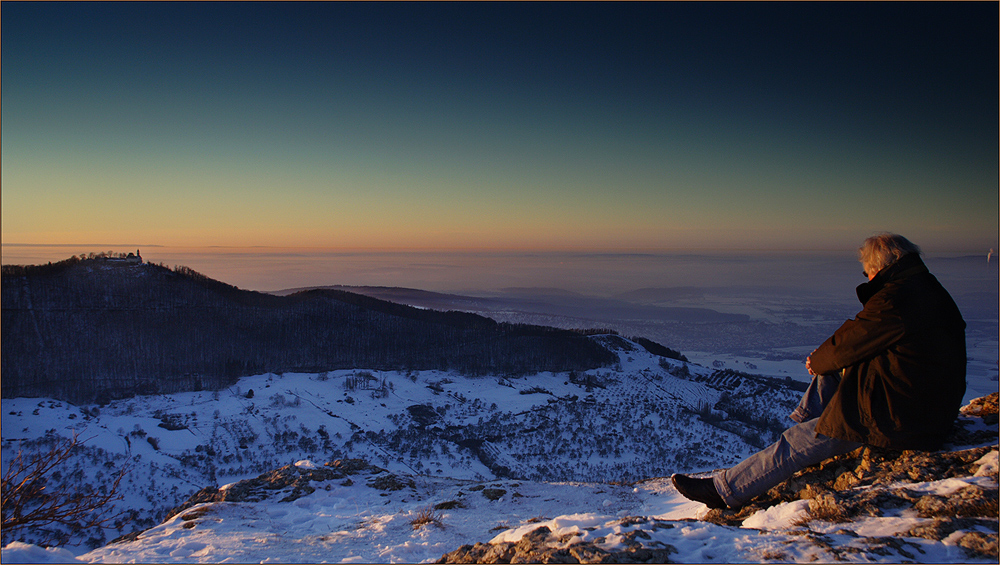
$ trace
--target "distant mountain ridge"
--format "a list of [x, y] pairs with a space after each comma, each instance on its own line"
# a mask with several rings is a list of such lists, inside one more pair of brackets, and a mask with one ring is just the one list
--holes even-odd
[[239, 377], [264, 372], [333, 370], [342, 368], [459, 370], [469, 374], [516, 374], [590, 369], [614, 363], [618, 357], [582, 333], [538, 326], [499, 323], [480, 315], [415, 308], [337, 289], [313, 289], [282, 296], [243, 290], [182, 267], [173, 270], [153, 264], [121, 264], [95, 259], [72, 259], [44, 266], [4, 266], [2, 285], [2, 347], [3, 397], [41, 396], [77, 402], [104, 401], [133, 395], [222, 388]]
[[[514, 311], [530, 315], [555, 315], [568, 318], [591, 319], [609, 322], [624, 318], [648, 318], [663, 322], [743, 323], [751, 320], [748, 315], [723, 312], [704, 307], [651, 305], [668, 295], [678, 298], [672, 289], [644, 289], [610, 298], [586, 296], [570, 291], [552, 288], [531, 288], [513, 287], [504, 289], [498, 296], [472, 296], [428, 291], [399, 287], [363, 286], [339, 286], [307, 287], [277, 291], [271, 294], [288, 295], [308, 289], [329, 289], [342, 290], [419, 307], [443, 310], [457, 309], [489, 315], [496, 312]], [[680, 291], [683, 296], [700, 296], [705, 291], [686, 287]]]

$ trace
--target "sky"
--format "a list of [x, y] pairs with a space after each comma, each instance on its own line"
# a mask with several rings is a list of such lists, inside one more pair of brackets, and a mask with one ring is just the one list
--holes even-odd
[[2, 3], [2, 242], [8, 244], [108, 245], [247, 248], [535, 250], [807, 249], [853, 248], [865, 237], [882, 230], [903, 233], [929, 251], [982, 251], [998, 247], [998, 3], [298, 3]]

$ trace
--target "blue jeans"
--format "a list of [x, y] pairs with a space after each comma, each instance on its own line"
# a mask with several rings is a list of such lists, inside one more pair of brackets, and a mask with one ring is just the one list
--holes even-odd
[[819, 417], [838, 388], [843, 373], [817, 376], [812, 379], [797, 408], [788, 417], [799, 424], [808, 420]]
[[831, 457], [852, 451], [863, 445], [856, 442], [832, 438], [815, 433], [815, 429], [819, 416], [839, 384], [840, 374], [814, 377], [798, 406], [790, 417], [800, 423], [786, 430], [778, 441], [733, 467], [714, 476], [713, 480], [717, 491], [728, 506], [735, 509], [790, 477], [797, 471]]

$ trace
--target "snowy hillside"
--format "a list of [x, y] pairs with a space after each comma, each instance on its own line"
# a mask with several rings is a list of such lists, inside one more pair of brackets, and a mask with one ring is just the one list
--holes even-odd
[[[395, 473], [467, 480], [515, 479], [545, 481], [631, 481], [683, 471], [709, 470], [736, 462], [754, 450], [744, 439], [769, 442], [777, 421], [790, 411], [799, 393], [768, 381], [714, 376], [709, 369], [649, 354], [645, 349], [616, 336], [593, 337], [619, 353], [620, 363], [609, 368], [579, 373], [541, 374], [525, 377], [467, 377], [451, 372], [340, 371], [312, 374], [268, 374], [245, 378], [228, 390], [137, 397], [100, 406], [76, 406], [57, 400], [20, 398], [3, 400], [4, 457], [18, 449], [43, 450], [58, 438], [76, 435], [85, 442], [79, 456], [53, 478], [51, 486], [89, 484], [98, 488], [127, 461], [133, 468], [122, 484], [125, 497], [119, 507], [128, 513], [110, 532], [92, 531], [68, 543], [93, 548], [118, 536], [155, 525], [171, 509], [199, 489], [238, 481], [305, 459], [321, 462], [359, 457]], [[755, 415], [744, 422], [723, 419], [726, 414], [709, 408], [743, 398]], [[22, 541], [44, 542], [47, 532], [18, 532]]]
[[[268, 374], [245, 378], [229, 390], [140, 397], [99, 406], [77, 406], [45, 399], [3, 400], [4, 460], [17, 449], [42, 449], [56, 436], [85, 438], [85, 448], [49, 485], [102, 485], [124, 462], [132, 462], [120, 508], [128, 513], [110, 533], [85, 532], [57, 550], [16, 542], [4, 546], [3, 561], [166, 562], [417, 562], [443, 558], [503, 561], [518, 552], [569, 552], [595, 559], [609, 552], [623, 557], [690, 562], [850, 560], [855, 561], [995, 561], [997, 451], [987, 447], [970, 454], [965, 473], [939, 480], [922, 476], [905, 490], [938, 499], [973, 488], [992, 496], [993, 522], [966, 522], [934, 540], [911, 532], [939, 519], [898, 504], [842, 524], [809, 518], [809, 500], [776, 500], [774, 507], [728, 522], [678, 495], [666, 477], [675, 472], [709, 471], [736, 463], [782, 428], [800, 393], [775, 382], [660, 358], [618, 336], [594, 336], [619, 354], [620, 363], [608, 369], [517, 378], [499, 376], [470, 378], [450, 372], [341, 371], [311, 374]], [[996, 444], [995, 423], [983, 427], [981, 419], [972, 424], [993, 433], [974, 440], [987, 446]], [[972, 538], [992, 541], [992, 552], [969, 550]], [[38, 543], [45, 532], [29, 531], [14, 539]], [[898, 483], [859, 488], [900, 489]]]

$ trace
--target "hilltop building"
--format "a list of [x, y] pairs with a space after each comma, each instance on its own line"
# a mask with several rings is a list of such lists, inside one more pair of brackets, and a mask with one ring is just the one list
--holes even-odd
[[132, 265], [138, 265], [143, 264], [143, 260], [138, 249], [137, 249], [135, 254], [131, 253], [124, 257], [109, 257], [105, 258], [105, 261], [113, 263]]

